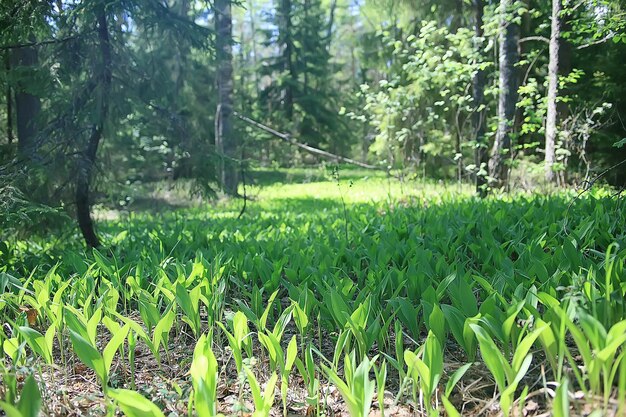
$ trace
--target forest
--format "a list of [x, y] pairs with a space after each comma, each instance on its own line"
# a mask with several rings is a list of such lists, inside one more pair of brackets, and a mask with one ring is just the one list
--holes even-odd
[[626, 417], [626, 0], [0, 0], [0, 408], [6, 416], [251, 417], [497, 416], [508, 417]]

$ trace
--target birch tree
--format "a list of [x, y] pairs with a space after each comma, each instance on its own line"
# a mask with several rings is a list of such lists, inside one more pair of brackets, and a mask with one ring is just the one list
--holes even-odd
[[561, 0], [552, 0], [551, 33], [549, 47], [548, 84], [547, 107], [547, 113], [545, 129], [545, 180], [548, 182], [553, 182], [555, 178], [553, 167], [555, 160], [555, 146], [557, 134], [557, 104], [558, 84], [559, 62], [559, 55], [561, 24], [560, 22], [561, 4]]

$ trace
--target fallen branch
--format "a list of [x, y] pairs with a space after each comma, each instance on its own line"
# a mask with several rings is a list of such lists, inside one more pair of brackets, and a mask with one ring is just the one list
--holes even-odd
[[242, 115], [234, 110], [233, 114], [243, 121], [269, 133], [288, 143], [304, 150], [312, 154], [318, 155], [326, 158], [358, 166], [363, 168], [376, 170], [380, 169], [379, 167], [360, 162], [349, 158], [344, 157], [301, 143], [290, 137], [290, 135], [279, 132], [261, 123]]

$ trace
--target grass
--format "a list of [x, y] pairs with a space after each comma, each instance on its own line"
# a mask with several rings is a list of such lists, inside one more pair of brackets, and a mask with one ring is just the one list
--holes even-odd
[[43, 397], [42, 412], [47, 415], [112, 414], [119, 408], [127, 415], [264, 415], [333, 415], [339, 411], [356, 417], [384, 411], [384, 415], [538, 415], [550, 409], [557, 415], [581, 415], [597, 409], [606, 416], [624, 413], [626, 389], [626, 227], [623, 201], [600, 189], [575, 200], [573, 191], [547, 195], [519, 194], [477, 200], [466, 186], [391, 180], [378, 172], [304, 170], [252, 173], [257, 180], [246, 191], [251, 198], [240, 220], [241, 199], [155, 211], [111, 212], [98, 223], [107, 249], [86, 253], [76, 232], [70, 229], [56, 237], [10, 238], [0, 244], [0, 316], [6, 328], [0, 339], [3, 350], [1, 395], [5, 403], [19, 407], [20, 391], [34, 396], [32, 383], [22, 389], [26, 377], [33, 374]]

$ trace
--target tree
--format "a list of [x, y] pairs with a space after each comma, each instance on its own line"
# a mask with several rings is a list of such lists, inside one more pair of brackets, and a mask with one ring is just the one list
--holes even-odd
[[545, 131], [545, 180], [548, 182], [553, 182], [555, 178], [553, 167], [555, 160], [555, 147], [557, 132], [557, 94], [559, 78], [559, 53], [561, 25], [560, 21], [561, 5], [561, 0], [552, 0], [551, 33], [549, 47], [548, 84], [547, 107], [547, 113]]
[[[472, 116], [476, 142], [474, 160], [476, 172], [475, 179], [476, 193], [482, 197], [486, 197], [486, 185], [487, 185], [485, 169], [488, 163], [487, 159], [485, 137], [486, 128], [485, 117], [485, 112], [482, 108], [484, 105], [484, 93], [486, 81], [486, 76], [485, 71], [481, 67], [476, 69], [472, 83], [474, 112]], [[483, 23], [484, 4], [483, 0], [473, 0], [475, 32], [475, 37], [476, 49], [478, 50], [482, 44], [481, 40], [484, 34]], [[481, 52], [477, 51], [478, 55]]]
[[112, 58], [110, 40], [104, 1], [99, 1], [94, 8], [99, 51], [99, 61], [95, 67], [99, 69], [93, 75], [93, 84], [99, 89], [98, 106], [99, 112], [95, 116], [95, 122], [91, 128], [91, 133], [87, 145], [82, 154], [76, 178], [76, 191], [75, 195], [77, 218], [80, 229], [88, 246], [93, 247], [100, 247], [100, 241], [95, 232], [90, 210], [90, 186], [92, 178], [92, 174], [97, 155], [98, 147], [103, 137], [105, 123], [109, 112], [109, 99], [112, 77]]
[[517, 99], [518, 77], [516, 66], [519, 59], [518, 49], [519, 31], [519, 25], [516, 18], [513, 14], [514, 5], [513, 0], [500, 0], [499, 47], [499, 92], [497, 112], [498, 124], [489, 162], [489, 174], [494, 186], [502, 186], [506, 183], [508, 168], [506, 162], [511, 156], [511, 140], [513, 132], [515, 111]]
[[236, 137], [234, 133], [232, 121], [233, 79], [232, 48], [232, 17], [230, 0], [215, 0], [215, 21], [217, 66], [216, 81], [218, 96], [215, 125], [216, 148], [221, 155], [221, 182], [226, 194], [237, 195], [238, 179], [238, 172], [236, 164], [238, 145]]
[[[13, 132], [13, 96], [11, 87], [7, 82], [5, 94], [6, 106], [6, 126], [7, 140], [10, 145], [14, 141]], [[7, 73], [11, 70], [10, 59], [10, 53], [6, 50], [4, 57], [5, 69]]]
[[[31, 87], [25, 81], [21, 81], [16, 85], [15, 92], [15, 106], [16, 122], [18, 142], [18, 153], [21, 158], [25, 160], [31, 159], [36, 149], [35, 141], [37, 132], [36, 128], [36, 124], [41, 108], [40, 99], [31, 91]], [[11, 54], [12, 62], [11, 66], [15, 69], [25, 71], [35, 71], [38, 64], [37, 50], [31, 46], [25, 46], [13, 49]]]

